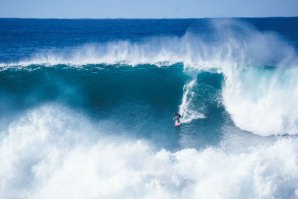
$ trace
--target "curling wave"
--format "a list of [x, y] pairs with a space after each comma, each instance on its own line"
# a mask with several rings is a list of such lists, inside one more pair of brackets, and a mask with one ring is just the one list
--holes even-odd
[[34, 65], [38, 67], [64, 65], [68, 65], [72, 67], [85, 68], [91, 65], [123, 66], [137, 66], [149, 64], [156, 66], [171, 66], [181, 62], [185, 72], [191, 79], [185, 84], [180, 106], [180, 110], [184, 122], [190, 122], [194, 120], [206, 117], [203, 112], [192, 105], [197, 95], [192, 91], [198, 81], [197, 76], [203, 71], [222, 74], [224, 78], [221, 94], [222, 98], [222, 103], [236, 125], [240, 128], [256, 134], [265, 136], [272, 135], [298, 134], [298, 110], [293, 107], [298, 107], [298, 89], [297, 74], [298, 63], [295, 49], [287, 45], [285, 41], [277, 35], [271, 32], [261, 32], [250, 26], [241, 22], [227, 20], [219, 22], [215, 20], [212, 24], [214, 32], [207, 38], [190, 31], [181, 37], [163, 37], [136, 42], [121, 41], [89, 45], [63, 50], [44, 51], [34, 55], [30, 58], [14, 63], [1, 63], [2, 70], [17, 67], [24, 67]]

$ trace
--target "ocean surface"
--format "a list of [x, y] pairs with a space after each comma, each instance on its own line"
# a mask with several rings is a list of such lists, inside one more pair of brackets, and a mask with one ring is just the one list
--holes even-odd
[[[71, 20], [57, 19], [0, 19], [0, 199], [7, 199], [109, 199], [113, 198], [184, 199], [200, 198], [204, 199], [263, 198], [294, 199], [298, 197], [298, 17], [288, 18], [191, 19], [75, 19]], [[173, 117], [176, 110], [182, 115], [182, 126], [174, 127]]]

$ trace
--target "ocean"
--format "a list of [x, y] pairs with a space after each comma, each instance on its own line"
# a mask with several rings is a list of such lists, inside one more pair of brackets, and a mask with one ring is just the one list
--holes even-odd
[[[207, 198], [241, 199], [261, 198], [294, 199], [298, 197], [298, 17], [286, 18], [187, 19], [0, 19], [0, 198], [7, 199], [60, 199], [163, 198], [176, 199]], [[174, 112], [180, 112], [182, 125], [174, 128]]]

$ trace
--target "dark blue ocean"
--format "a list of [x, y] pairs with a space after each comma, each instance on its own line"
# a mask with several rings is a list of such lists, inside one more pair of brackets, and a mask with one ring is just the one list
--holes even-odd
[[[195, 198], [298, 198], [298, 17], [288, 18], [189, 19], [0, 19], [0, 198], [12, 199], [29, 198]], [[180, 112], [182, 125], [174, 128], [174, 112]]]

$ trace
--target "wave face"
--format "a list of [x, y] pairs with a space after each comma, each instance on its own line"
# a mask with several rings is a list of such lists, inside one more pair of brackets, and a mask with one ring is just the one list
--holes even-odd
[[[0, 85], [0, 198], [121, 198], [208, 198], [298, 198], [298, 170], [298, 139], [298, 87], [297, 30], [293, 28], [298, 25], [298, 18], [275, 18], [277, 19], [205, 20], [38, 20], [0, 19]], [[174, 128], [173, 114], [177, 110], [181, 115], [182, 127]]]

